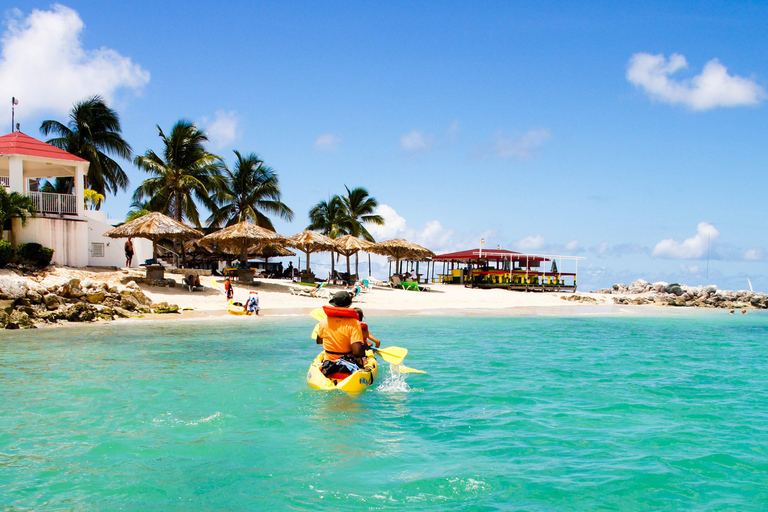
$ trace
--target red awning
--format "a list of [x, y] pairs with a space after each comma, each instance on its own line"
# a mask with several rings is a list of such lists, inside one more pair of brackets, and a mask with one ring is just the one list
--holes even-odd
[[15, 155], [36, 157], [54, 160], [64, 160], [78, 162], [86, 162], [88, 161], [48, 144], [20, 132], [14, 132], [0, 137], [0, 156], [6, 156]]
[[482, 258], [484, 260], [501, 260], [524, 261], [549, 261], [549, 259], [540, 256], [528, 255], [522, 253], [500, 249], [482, 249], [482, 257], [479, 249], [468, 250], [438, 255], [431, 259], [434, 261], [463, 261], [476, 260]]

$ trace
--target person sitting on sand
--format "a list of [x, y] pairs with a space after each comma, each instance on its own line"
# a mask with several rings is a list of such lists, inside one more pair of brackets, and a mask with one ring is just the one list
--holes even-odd
[[335, 293], [329, 302], [330, 306], [323, 306], [327, 318], [320, 320], [316, 342], [322, 345], [325, 352], [325, 360], [332, 361], [343, 359], [353, 363], [360, 368], [364, 367], [365, 349], [363, 334], [358, 315], [355, 311], [349, 308], [352, 300], [351, 295], [345, 291], [340, 291]]
[[369, 333], [368, 327], [367, 323], [363, 322], [364, 315], [362, 309], [355, 307], [357, 308], [352, 308], [357, 312], [359, 319], [364, 339], [363, 343], [368, 347], [371, 347], [371, 343], [368, 340], [372, 341], [376, 348], [380, 348], [380, 341], [375, 337]]
[[260, 311], [259, 302], [259, 297], [258, 292], [251, 290], [249, 293], [249, 297], [245, 306], [245, 309], [248, 314], [254, 314], [258, 316]]

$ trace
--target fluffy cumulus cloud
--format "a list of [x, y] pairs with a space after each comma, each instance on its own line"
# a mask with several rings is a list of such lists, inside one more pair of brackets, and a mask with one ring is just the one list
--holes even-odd
[[688, 67], [685, 57], [678, 54], [672, 54], [669, 59], [660, 54], [636, 53], [630, 58], [626, 75], [627, 80], [644, 90], [650, 97], [666, 103], [686, 105], [694, 110], [706, 110], [718, 107], [731, 107], [757, 104], [765, 98], [767, 92], [754, 81], [737, 75], [729, 75], [726, 67], [716, 59], [710, 60], [704, 67], [701, 73], [688, 80], [675, 80], [672, 76], [677, 72]]
[[220, 110], [215, 113], [214, 118], [203, 118], [201, 123], [213, 147], [219, 149], [230, 145], [237, 141], [240, 137], [240, 121], [239, 117], [235, 111], [226, 111]]
[[410, 154], [420, 154], [429, 152], [432, 148], [433, 143], [431, 138], [416, 130], [414, 130], [400, 137], [400, 145], [402, 150]]
[[150, 80], [150, 73], [130, 59], [109, 48], [89, 49], [83, 48], [81, 34], [85, 26], [77, 12], [60, 4], [55, 4], [48, 10], [34, 10], [25, 19], [20, 10], [13, 10], [6, 18], [6, 29], [0, 41], [2, 48], [0, 55], [0, 97], [7, 98], [14, 96], [19, 100], [18, 112], [30, 115], [43, 110], [65, 115], [74, 103], [90, 95], [99, 94], [111, 103], [119, 89], [130, 89], [138, 93]]
[[330, 133], [319, 135], [315, 141], [313, 145], [316, 150], [323, 151], [332, 151], [336, 149], [341, 141], [342, 139]]
[[544, 237], [540, 235], [529, 236], [511, 243], [514, 251], [526, 253], [535, 253], [543, 250], [546, 246], [546, 242]]
[[551, 137], [551, 133], [545, 129], [540, 129], [536, 130], [531, 130], [521, 135], [510, 137], [506, 137], [500, 133], [497, 134], [497, 139], [492, 150], [496, 156], [503, 159], [512, 158], [520, 160], [531, 160], [534, 150], [542, 145], [545, 141]]
[[698, 259], [705, 258], [709, 249], [716, 241], [720, 234], [712, 225], [706, 222], [700, 222], [697, 227], [697, 231], [696, 235], [681, 242], [674, 239], [666, 239], [657, 243], [653, 250], [652, 255], [656, 257], [668, 259]]

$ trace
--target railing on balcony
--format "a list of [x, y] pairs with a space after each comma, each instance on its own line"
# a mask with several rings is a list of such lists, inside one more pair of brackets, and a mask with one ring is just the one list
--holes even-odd
[[53, 214], [62, 214], [77, 215], [77, 209], [76, 196], [69, 194], [61, 194], [41, 192], [29, 192], [29, 196], [33, 199], [35, 207], [38, 213]]
[[0, 176], [0, 186], [3, 186], [7, 188], [10, 186], [9, 176]]

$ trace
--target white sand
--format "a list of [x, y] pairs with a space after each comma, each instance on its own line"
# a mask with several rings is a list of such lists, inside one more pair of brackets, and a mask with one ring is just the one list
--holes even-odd
[[[493, 315], [522, 314], [581, 314], [590, 311], [594, 314], [615, 314], [619, 312], [609, 295], [586, 293], [577, 293], [595, 298], [599, 304], [584, 304], [567, 301], [560, 298], [571, 296], [571, 292], [549, 293], [529, 293], [495, 289], [486, 290], [467, 288], [462, 285], [428, 284], [429, 291], [420, 292], [378, 287], [357, 297], [352, 305], [361, 307], [367, 315], [406, 314], [446, 315], [489, 314]], [[226, 303], [223, 287], [224, 278], [200, 276], [205, 290], [191, 292], [181, 284], [182, 275], [166, 273], [166, 278], [174, 279], [178, 284], [174, 288], [139, 285], [145, 294], [155, 303], [166, 302], [191, 309], [183, 312], [183, 316], [214, 316], [227, 314]], [[235, 289], [234, 301], [245, 302], [251, 289], [259, 292], [261, 312], [263, 316], [305, 313], [328, 303], [328, 299], [303, 296], [291, 294], [290, 287], [302, 287], [287, 280], [275, 279], [258, 279], [251, 285], [233, 281]], [[143, 270], [91, 271], [57, 268], [55, 273], [85, 279], [103, 280], [113, 284], [124, 282], [131, 276], [142, 277]], [[331, 293], [346, 289], [342, 286], [330, 285], [326, 288]], [[634, 306], [629, 309], [643, 308]]]

